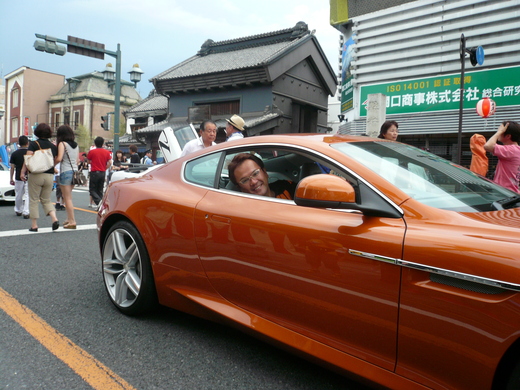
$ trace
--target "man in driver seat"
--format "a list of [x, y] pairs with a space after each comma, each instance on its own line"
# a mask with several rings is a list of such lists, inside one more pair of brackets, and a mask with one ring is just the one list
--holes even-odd
[[268, 175], [266, 171], [262, 160], [253, 154], [249, 153], [240, 153], [235, 156], [228, 167], [229, 176], [232, 183], [238, 186], [242, 192], [258, 195], [292, 200], [297, 185], [291, 181], [285, 180], [278, 180], [273, 183], [269, 183], [268, 179]]

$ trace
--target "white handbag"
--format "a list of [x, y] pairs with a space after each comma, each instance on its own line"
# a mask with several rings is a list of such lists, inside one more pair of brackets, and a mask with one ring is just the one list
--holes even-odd
[[54, 157], [51, 149], [42, 149], [38, 141], [35, 141], [38, 145], [40, 149], [35, 151], [32, 155], [24, 155], [25, 163], [27, 168], [30, 173], [40, 173], [44, 172], [48, 170], [54, 166]]

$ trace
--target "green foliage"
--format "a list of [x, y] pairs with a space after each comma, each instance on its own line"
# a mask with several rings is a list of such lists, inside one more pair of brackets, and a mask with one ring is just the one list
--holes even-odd
[[88, 151], [93, 142], [93, 138], [92, 138], [90, 133], [85, 126], [81, 125], [78, 125], [75, 132], [76, 136], [76, 141], [79, 145], [80, 151]]

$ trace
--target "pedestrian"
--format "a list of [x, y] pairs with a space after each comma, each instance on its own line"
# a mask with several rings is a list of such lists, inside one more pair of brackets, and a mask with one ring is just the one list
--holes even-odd
[[29, 143], [28, 139], [25, 135], [21, 135], [18, 140], [19, 148], [14, 152], [12, 154], [10, 158], [10, 184], [15, 186], [15, 200], [14, 211], [17, 216], [23, 216], [24, 219], [29, 219], [29, 204], [27, 182], [20, 179], [20, 175], [24, 162], [24, 157], [27, 152]]
[[243, 134], [245, 122], [241, 117], [237, 115], [233, 115], [230, 119], [226, 119], [227, 123], [225, 128], [227, 137], [226, 141], [231, 141], [236, 139], [240, 139], [245, 138]]
[[[29, 173], [24, 162], [20, 176], [21, 180], [28, 180], [29, 202], [29, 206], [31, 222], [31, 227], [29, 231], [34, 232], [38, 232], [39, 206], [40, 202], [46, 216], [50, 216], [52, 221], [52, 231], [59, 229], [59, 222], [56, 216], [56, 210], [50, 198], [53, 186], [54, 165], [46, 171], [41, 173]], [[50, 126], [45, 123], [40, 123], [33, 132], [38, 139], [29, 143], [28, 149], [26, 154], [29, 156], [34, 154], [34, 152], [40, 149], [51, 149], [55, 161], [57, 154], [57, 148], [50, 140], [52, 133]]]
[[64, 202], [63, 197], [59, 180], [60, 167], [61, 163], [57, 163], [54, 170], [54, 188], [56, 192], [56, 202], [55, 207], [56, 211], [65, 210]]
[[78, 162], [79, 150], [78, 144], [75, 141], [75, 137], [74, 132], [69, 125], [63, 125], [58, 128], [57, 133], [58, 154], [56, 160], [56, 161], [60, 163], [59, 186], [61, 189], [65, 203], [67, 215], [67, 219], [63, 224], [63, 229], [76, 229], [76, 224], [72, 196], [72, 191], [74, 187], [73, 180], [73, 175]]
[[126, 163], [126, 161], [123, 153], [121, 150], [117, 150], [115, 154], [115, 156], [113, 156], [113, 160], [109, 175], [108, 182], [110, 182], [113, 173], [117, 171], [123, 171], [128, 169], [128, 166], [121, 164]]
[[91, 167], [89, 185], [89, 190], [92, 202], [94, 202], [94, 205], [90, 204], [88, 207], [97, 208], [103, 197], [104, 187], [107, 170], [110, 168], [112, 159], [110, 151], [103, 148], [104, 140], [102, 137], [98, 136], [94, 141], [96, 148], [89, 151], [87, 158]]
[[472, 155], [470, 166], [471, 171], [485, 177], [487, 175], [489, 162], [484, 147], [486, 140], [484, 136], [480, 134], [474, 134], [470, 139], [470, 148]]
[[151, 150], [147, 150], [145, 153], [145, 154], [141, 160], [141, 164], [148, 165], [153, 165], [153, 162], [151, 158], [152, 156], [152, 152]]
[[201, 123], [199, 130], [200, 137], [187, 142], [183, 149], [180, 158], [186, 155], [213, 145], [216, 145], [215, 141], [217, 132], [217, 127], [214, 121], [206, 120]]
[[488, 140], [484, 146], [485, 150], [491, 153], [498, 158], [498, 162], [493, 179], [494, 182], [515, 192], [520, 193], [519, 185], [520, 179], [520, 144], [520, 124], [513, 121], [504, 121], [499, 127], [496, 133]]
[[82, 152], [80, 161], [78, 165], [78, 171], [82, 172], [84, 180], [82, 185], [85, 186], [87, 185], [88, 172], [89, 166], [87, 159], [87, 154]]
[[395, 141], [396, 141], [398, 136], [398, 123], [395, 121], [385, 121], [381, 127], [380, 132], [377, 138]]
[[140, 159], [138, 153], [137, 154], [138, 149], [136, 145], [133, 144], [129, 146], [130, 158], [130, 163], [134, 164], [138, 164], [140, 163]]

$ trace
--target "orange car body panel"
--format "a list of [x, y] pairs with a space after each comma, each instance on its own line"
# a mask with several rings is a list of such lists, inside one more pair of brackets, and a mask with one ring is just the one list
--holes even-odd
[[[139, 229], [149, 252], [160, 303], [206, 318], [216, 319], [213, 313], [310, 356], [390, 388], [424, 388], [419, 383], [434, 388], [489, 389], [500, 358], [520, 336], [520, 298], [518, 293], [508, 290], [491, 295], [433, 282], [428, 271], [405, 266], [411, 263], [520, 285], [520, 209], [514, 209], [482, 213], [460, 213], [432, 208], [414, 200], [362, 165], [330, 147], [328, 143], [349, 141], [358, 142], [359, 138], [315, 135], [310, 137], [258, 137], [262, 143], [297, 145], [325, 154], [341, 162], [363, 177], [403, 210], [403, 219], [367, 217], [360, 213], [302, 207], [286, 202], [265, 200], [239, 193], [234, 194], [187, 183], [180, 177], [184, 162], [203, 153], [199, 152], [165, 165], [142, 177], [113, 183], [104, 200], [104, 208], [100, 213], [100, 223], [125, 217]], [[402, 260], [404, 266], [360, 256], [355, 251], [377, 254], [383, 258]], [[248, 144], [247, 138], [232, 145]], [[219, 145], [205, 151], [218, 150]]]

